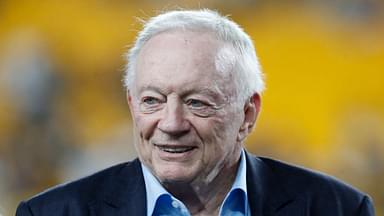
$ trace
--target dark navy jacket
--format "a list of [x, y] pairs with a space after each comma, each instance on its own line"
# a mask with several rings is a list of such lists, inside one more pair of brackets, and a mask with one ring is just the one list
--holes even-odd
[[[363, 216], [374, 215], [373, 205], [369, 197], [355, 189], [329, 176], [305, 169], [286, 164], [275, 160], [257, 157], [247, 153], [247, 185], [248, 195], [252, 216], [265, 216], [272, 215], [281, 216], [285, 215], [294, 216], [308, 215], [317, 216], [355, 216], [359, 215]], [[146, 198], [145, 185], [139, 160], [137, 159], [130, 162], [117, 165], [76, 181], [55, 187], [21, 203], [17, 209], [16, 216], [81, 216], [90, 215], [99, 216], [103, 215], [108, 216], [146, 216]]]

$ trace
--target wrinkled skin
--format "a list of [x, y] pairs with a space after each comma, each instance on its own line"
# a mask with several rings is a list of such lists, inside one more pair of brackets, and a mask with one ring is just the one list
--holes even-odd
[[175, 30], [161, 33], [148, 40], [139, 53], [136, 69], [136, 75], [134, 84], [127, 93], [128, 101], [135, 126], [135, 145], [140, 159], [151, 171], [165, 187], [172, 191], [172, 184], [186, 184], [194, 188], [196, 193], [203, 192], [204, 188], [216, 179], [218, 175], [223, 176], [217, 183], [221, 184], [226, 192], [229, 188], [235, 176], [243, 141], [254, 125], [259, 109], [259, 97], [256, 93], [251, 100], [240, 106], [235, 103], [235, 88], [230, 77], [218, 71], [215, 65], [215, 58], [217, 51], [224, 45], [208, 32], [196, 32]]

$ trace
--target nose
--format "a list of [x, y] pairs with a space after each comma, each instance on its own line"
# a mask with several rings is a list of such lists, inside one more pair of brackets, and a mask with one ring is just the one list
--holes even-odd
[[182, 135], [186, 133], [190, 130], [190, 125], [189, 121], [185, 118], [185, 112], [184, 114], [183, 104], [181, 100], [177, 98], [167, 98], [166, 109], [164, 110], [164, 114], [160, 120], [158, 124], [158, 127], [161, 131], [170, 135], [178, 136]]

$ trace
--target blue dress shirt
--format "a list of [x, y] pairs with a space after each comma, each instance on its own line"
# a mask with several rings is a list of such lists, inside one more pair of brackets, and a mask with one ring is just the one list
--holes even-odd
[[[146, 166], [142, 164], [142, 167], [145, 183], [147, 202], [147, 216], [159, 216], [163, 215], [176, 216], [191, 216], [185, 205], [179, 200], [166, 191], [164, 187], [160, 183], [152, 174]], [[246, 163], [244, 150], [242, 150], [238, 169], [235, 180], [230, 190], [226, 196], [220, 208], [219, 216], [250, 216], [250, 210], [247, 195], [246, 172]]]

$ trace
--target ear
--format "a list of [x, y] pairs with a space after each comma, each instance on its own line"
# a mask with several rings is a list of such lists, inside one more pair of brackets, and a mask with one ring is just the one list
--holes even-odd
[[127, 102], [130, 109], [132, 108], [132, 98], [131, 93], [128, 89], [126, 92], [126, 94]]
[[241, 142], [245, 140], [245, 139], [248, 135], [253, 129], [255, 125], [256, 121], [257, 118], [260, 111], [261, 106], [261, 99], [259, 94], [255, 93], [244, 105], [244, 110], [243, 108], [244, 115], [244, 119], [242, 124], [239, 130], [237, 141]]

